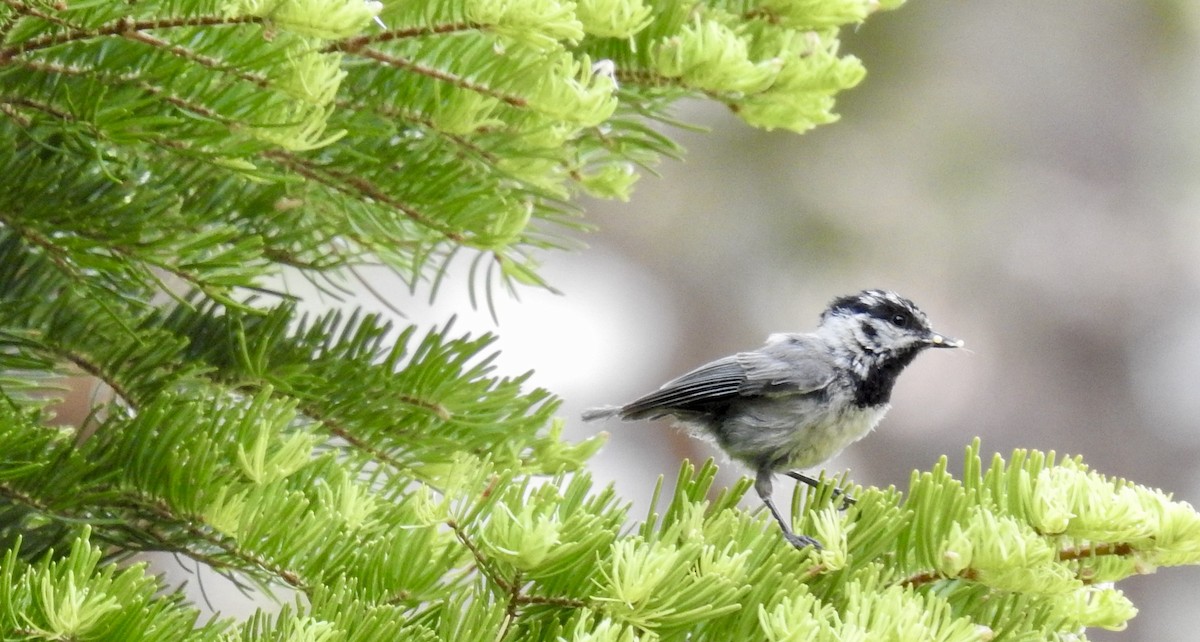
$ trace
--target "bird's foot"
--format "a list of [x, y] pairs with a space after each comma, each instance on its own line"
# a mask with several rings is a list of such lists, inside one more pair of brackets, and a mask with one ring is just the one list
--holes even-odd
[[[818, 480], [797, 471], [785, 471], [785, 475], [814, 488], [818, 488], [820, 484]], [[832, 490], [832, 496], [835, 498], [841, 497], [842, 504], [839, 510], [845, 511], [852, 505], [856, 503], [855, 499], [842, 491], [839, 487]]]
[[784, 538], [796, 548], [801, 549], [811, 546], [814, 550], [819, 551], [823, 549], [823, 547], [818, 540], [806, 535], [787, 532], [783, 533]]
[[837, 498], [839, 495], [842, 499], [842, 503], [839, 510], [843, 511], [848, 510], [850, 506], [856, 504], [856, 500], [852, 497], [842, 492], [841, 489], [834, 489], [833, 497]]

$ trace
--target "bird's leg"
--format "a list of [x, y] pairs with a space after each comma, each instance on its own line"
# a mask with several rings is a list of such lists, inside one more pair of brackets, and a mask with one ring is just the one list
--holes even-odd
[[806, 535], [794, 533], [788, 522], [784, 519], [771, 498], [771, 494], [773, 486], [771, 472], [767, 470], [759, 470], [756, 476], [755, 490], [780, 526], [783, 532], [784, 538], [795, 547], [800, 548], [811, 546], [820, 551], [822, 547], [817, 540]]
[[[815, 479], [797, 471], [785, 471], [785, 475], [814, 488], [819, 487], [819, 482]], [[834, 488], [832, 492], [834, 498], [842, 495], [842, 503], [841, 510], [846, 510], [851, 505], [855, 504], [856, 500], [848, 495], [845, 495], [840, 488]]]

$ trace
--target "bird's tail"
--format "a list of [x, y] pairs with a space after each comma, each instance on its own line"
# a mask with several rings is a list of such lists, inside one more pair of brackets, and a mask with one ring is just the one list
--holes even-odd
[[588, 422], [618, 416], [621, 412], [622, 408], [619, 406], [602, 406], [585, 410], [582, 414], [583, 421]]

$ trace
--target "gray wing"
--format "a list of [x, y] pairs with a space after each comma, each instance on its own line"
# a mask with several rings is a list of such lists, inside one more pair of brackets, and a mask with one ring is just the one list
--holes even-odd
[[611, 414], [618, 414], [624, 419], [654, 418], [669, 414], [682, 415], [719, 412], [731, 402], [742, 398], [767, 395], [806, 394], [822, 389], [834, 379], [835, 371], [824, 344], [810, 335], [779, 335], [758, 351], [740, 353], [711, 362], [666, 383], [657, 391], [633, 401]]

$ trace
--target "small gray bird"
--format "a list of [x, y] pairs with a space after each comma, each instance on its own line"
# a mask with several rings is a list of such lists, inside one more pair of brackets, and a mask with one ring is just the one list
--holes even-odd
[[796, 547], [821, 545], [811, 537], [794, 533], [771, 499], [773, 473], [781, 471], [796, 480], [815, 486], [817, 481], [792, 469], [816, 467], [871, 431], [885, 414], [897, 376], [924, 348], [960, 348], [964, 343], [933, 332], [925, 315], [910, 301], [890, 291], [874, 289], [835, 299], [822, 314], [816, 332], [772, 334], [763, 347], [713, 361], [667, 383], [658, 390], [625, 405], [590, 409], [582, 415], [585, 421], [617, 416], [624, 420], [654, 419], [669, 415], [701, 437], [712, 438], [732, 458], [748, 465], [756, 473], [755, 490], [784, 531], [785, 538]]

